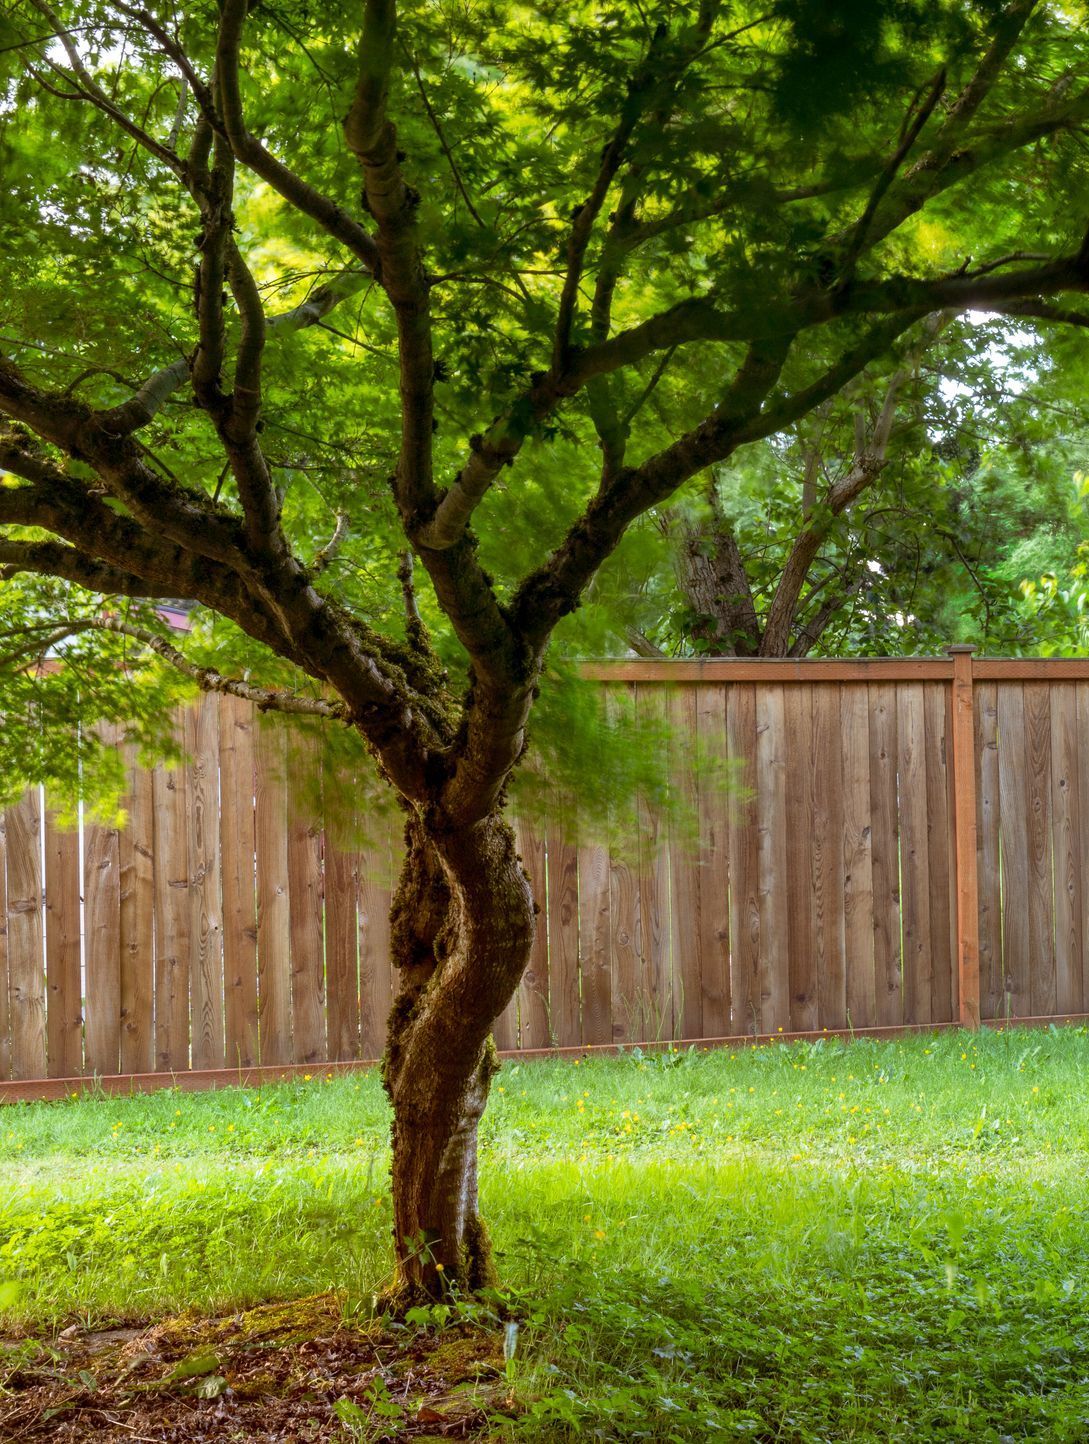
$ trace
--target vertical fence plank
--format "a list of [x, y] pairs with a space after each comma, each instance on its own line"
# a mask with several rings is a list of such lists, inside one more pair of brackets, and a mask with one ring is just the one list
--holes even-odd
[[[674, 1038], [671, 960], [669, 950], [669, 864], [666, 833], [658, 808], [644, 795], [637, 799], [636, 825], [638, 849], [638, 921], [637, 952], [639, 969], [638, 983], [643, 1001], [643, 1036], [648, 1042]], [[665, 720], [665, 699], [661, 688], [639, 685], [636, 689], [635, 705], [640, 719], [661, 729]], [[552, 870], [550, 864], [550, 910], [552, 906]]]
[[979, 926], [980, 1009], [982, 1018], [994, 1018], [1000, 1014], [1004, 997], [1002, 963], [999, 809], [999, 769], [997, 715], [997, 691], [995, 683], [976, 683], [975, 688], [975, 740], [977, 775], [977, 867]]
[[[756, 775], [758, 832], [760, 966], [762, 975], [769, 979], [788, 979], [789, 934], [787, 924], [787, 865], [786, 842], [790, 826], [787, 807], [787, 763], [784, 712], [784, 687], [776, 685], [758, 688], [756, 702]], [[778, 1018], [774, 1013], [765, 1022], [768, 1031], [790, 1027], [790, 1014]], [[782, 981], [771, 985], [771, 997], [783, 996]]]
[[547, 849], [549, 881], [547, 922], [549, 947], [551, 1019], [556, 1046], [577, 1046], [582, 1040], [579, 959], [578, 847], [576, 842], [554, 826], [548, 833]]
[[732, 799], [728, 833], [730, 889], [730, 923], [733, 972], [731, 1032], [735, 1034], [767, 1032], [766, 1018], [789, 1016], [789, 981], [781, 970], [767, 971], [760, 947], [759, 831], [754, 785], [756, 756], [756, 688], [750, 684], [731, 684], [727, 697], [727, 748], [736, 768], [735, 779], [740, 794]]
[[1051, 748], [1052, 776], [1051, 811], [1053, 834], [1055, 929], [1055, 1010], [1060, 1014], [1081, 1012], [1083, 1002], [1081, 941], [1082, 931], [1080, 876], [1083, 866], [1077, 721], [1077, 698], [1074, 684], [1057, 682], [1051, 686]]
[[124, 748], [129, 787], [125, 803], [126, 822], [118, 837], [120, 902], [119, 910], [121, 986], [121, 1019], [120, 1064], [122, 1072], [146, 1072], [154, 1069], [155, 1043], [153, 1030], [155, 966], [154, 953], [154, 805], [152, 775], [141, 766], [134, 746]]
[[288, 840], [285, 731], [282, 725], [262, 720], [255, 732], [255, 829], [259, 1042], [261, 1065], [287, 1064], [292, 1059], [291, 1008], [290, 909], [288, 881]]
[[1029, 948], [1031, 973], [1030, 1004], [1033, 1016], [1046, 1016], [1055, 1012], [1056, 1001], [1051, 820], [1051, 741], [1050, 686], [1047, 682], [1026, 682], [1024, 689], [1025, 730], [1027, 747], [1026, 797], [1029, 850], [1028, 855], [1029, 877], [1028, 908]]
[[868, 697], [865, 683], [843, 685], [840, 697], [842, 736], [844, 930], [847, 1016], [852, 1027], [871, 1027], [877, 1024], [876, 981], [874, 967], [874, 929]]
[[[638, 992], [637, 938], [638, 928], [637, 848], [634, 837], [636, 805], [634, 797], [618, 797], [610, 803], [609, 894], [609, 940], [611, 1032], [610, 1041], [617, 1043], [636, 1041], [640, 1035], [640, 1000]], [[633, 705], [630, 689], [606, 687], [605, 704], [610, 729], [621, 729], [626, 706]]]
[[225, 696], [220, 699], [220, 839], [225, 1007], [225, 1050], [227, 1066], [248, 1067], [259, 1060], [258, 1019], [257, 926], [255, 847], [254, 706], [242, 699]]
[[224, 982], [222, 944], [219, 833], [219, 781], [218, 776], [219, 722], [218, 697], [206, 694], [187, 711], [187, 750], [190, 754], [188, 797], [189, 849], [190, 969], [193, 1068], [218, 1068], [224, 1066]]
[[952, 854], [953, 861], [957, 1014], [962, 1025], [977, 1028], [980, 1021], [979, 908], [977, 869], [978, 857], [978, 814], [976, 790], [977, 770], [974, 693], [971, 648], [955, 646], [949, 649], [954, 659], [954, 674], [950, 704], [952, 748], [951, 763], [955, 843]]
[[897, 685], [873, 682], [867, 688], [869, 719], [871, 827], [871, 865], [874, 917], [874, 959], [877, 1025], [894, 1027], [904, 1021], [901, 940], [901, 906], [899, 816], [897, 762], [899, 756]]
[[[819, 1027], [819, 1002], [814, 907], [813, 868], [814, 791], [810, 779], [816, 764], [812, 751], [812, 688], [798, 683], [783, 688], [786, 771], [786, 807], [790, 822], [785, 842], [787, 878], [786, 924], [789, 938], [789, 1028], [795, 1031], [809, 1031]], [[779, 1019], [775, 1026], [788, 1026]]]
[[844, 878], [841, 686], [837, 683], [819, 683], [812, 686], [812, 723], [809, 778], [812, 800], [811, 872], [816, 970], [818, 985], [820, 1027], [843, 1028], [847, 1021], [847, 991], [844, 951]]
[[952, 689], [943, 683], [925, 683], [924, 687], [926, 800], [927, 812], [927, 849], [929, 881], [930, 973], [931, 1009], [928, 1021], [950, 1021], [956, 1018], [956, 996], [955, 861], [952, 778], [951, 774], [952, 742], [950, 723], [952, 708]]
[[8, 925], [7, 902], [6, 851], [7, 813], [0, 810], [0, 1081], [9, 1080], [11, 1075], [11, 1032], [8, 960]]
[[[1079, 855], [1078, 882], [1078, 897], [1081, 924], [1079, 953], [1082, 968], [1080, 986], [1083, 1007], [1089, 1006], [1089, 881], [1085, 877], [1084, 850], [1089, 847], [1089, 760], [1079, 757], [1078, 776], [1078, 812], [1081, 851]], [[1074, 683], [1075, 699], [1076, 737], [1084, 748], [1084, 739], [1089, 738], [1089, 683]]]
[[45, 972], [43, 942], [41, 844], [41, 809], [39, 789], [33, 787], [7, 813], [7, 927], [11, 1040], [11, 1077], [23, 1080], [45, 1077], [47, 1069], [45, 1016]]
[[334, 802], [338, 780], [327, 764], [323, 785], [324, 824], [325, 936], [329, 1059], [346, 1061], [362, 1057], [360, 1025], [358, 887], [358, 857], [347, 843], [341, 845], [339, 809]]
[[[155, 1066], [161, 1071], [179, 1071], [190, 1067], [189, 998], [190, 914], [189, 905], [187, 794], [187, 770], [184, 766], [170, 770], [158, 766], [153, 775], [154, 826], [155, 988]], [[175, 721], [180, 733], [184, 721], [180, 713]]]
[[728, 800], [721, 771], [724, 760], [726, 736], [726, 700], [724, 683], [696, 685], [697, 726], [703, 773], [699, 780], [700, 896], [700, 945], [704, 1036], [721, 1037], [731, 1033], [730, 954], [730, 885], [728, 867]]
[[328, 1032], [330, 1059], [344, 1061], [361, 1058], [359, 978], [359, 928], [357, 914], [358, 863], [353, 855], [337, 846], [326, 831], [324, 855]]
[[55, 812], [47, 807], [45, 826], [45, 903], [47, 1003], [46, 1016], [48, 1068], [50, 1077], [74, 1077], [82, 1073], [83, 1068], [79, 842], [77, 827], [59, 827]]
[[394, 874], [393, 821], [381, 815], [369, 821], [368, 840], [359, 855], [359, 891], [361, 1038], [363, 1057], [370, 1059], [378, 1059], [384, 1050], [388, 1017], [394, 996], [394, 980], [390, 941], [390, 912]]
[[538, 911], [534, 939], [528, 964], [519, 986], [520, 1044], [522, 1048], [542, 1048], [548, 1046], [550, 1036], [548, 931], [547, 924], [548, 898], [546, 858], [543, 824], [534, 828], [520, 821], [516, 825], [518, 847]]
[[[320, 818], [313, 816], [314, 806], [306, 800], [307, 788], [297, 788], [289, 801], [287, 860], [289, 895], [294, 1062], [313, 1063], [326, 1057], [323, 895]], [[291, 775], [312, 777], [319, 758], [312, 736], [289, 736], [288, 743], [291, 756]]]
[[901, 846], [904, 1023], [930, 1023], [932, 1014], [931, 990], [933, 949], [930, 922], [930, 876], [928, 842], [928, 801], [925, 744], [925, 684], [901, 684], [897, 690], [897, 719], [899, 814]]
[[1026, 747], [1023, 685], [1003, 682], [997, 686], [997, 701], [1003, 916], [1003, 1015], [1017, 1017], [1030, 1015], [1030, 964], [1028, 914], [1028, 821], [1026, 811]]
[[695, 772], [697, 729], [694, 688], [680, 687], [671, 690], [668, 700], [669, 716], [673, 731], [674, 774], [676, 791], [681, 815], [671, 841], [671, 948], [673, 960], [675, 1033], [682, 1038], [703, 1037], [701, 943], [699, 923], [701, 876], [696, 845], [698, 833], [698, 791]]
[[[121, 1016], [119, 836], [116, 828], [92, 821], [84, 830], [84, 912], [86, 1001], [85, 1016], [85, 1071], [94, 1075], [111, 1075], [119, 1072]], [[101, 728], [103, 740], [116, 744], [119, 739], [117, 730]]]
[[611, 940], [610, 886], [611, 882], [609, 848], [602, 842], [580, 844], [578, 861], [580, 914], [579, 942], [582, 989], [582, 1042], [586, 1044], [606, 1044], [612, 1042], [612, 984], [609, 952]]

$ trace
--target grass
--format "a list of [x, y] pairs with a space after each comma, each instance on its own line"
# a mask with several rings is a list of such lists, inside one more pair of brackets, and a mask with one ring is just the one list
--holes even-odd
[[[496, 1431], [524, 1440], [1085, 1440], [1089, 1433], [1089, 1042], [1084, 1029], [743, 1048], [731, 1051], [505, 1065], [482, 1134], [484, 1207], [522, 1317], [512, 1375], [523, 1413]], [[191, 1306], [209, 1312], [341, 1286], [349, 1309], [362, 1308], [390, 1268], [385, 1102], [374, 1074], [327, 1079], [319, 1071], [309, 1080], [261, 1089], [12, 1106], [0, 1112], [0, 1270], [11, 1328], [151, 1318]]]

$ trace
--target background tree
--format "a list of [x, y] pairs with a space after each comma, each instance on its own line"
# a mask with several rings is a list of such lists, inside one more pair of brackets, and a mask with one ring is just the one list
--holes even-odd
[[644, 656], [701, 654], [751, 656], [934, 652], [957, 640], [1007, 654], [1071, 646], [1053, 607], [1027, 607], [1021, 583], [1070, 571], [1089, 532], [1089, 510], [1080, 480], [1089, 459], [1089, 439], [1069, 380], [1084, 374], [1084, 355], [1034, 336], [990, 323], [934, 317], [902, 360], [888, 359], [796, 425], [714, 468], [641, 524], [668, 540], [669, 546], [628, 544], [598, 586], [617, 618], [617, 636]]
[[[149, 686], [143, 660], [268, 708], [321, 718], [363, 739], [405, 810], [407, 857], [393, 904], [392, 943], [401, 978], [383, 1067], [393, 1110], [393, 1189], [400, 1295], [484, 1283], [492, 1268], [476, 1198], [476, 1134], [494, 1065], [487, 1037], [524, 969], [533, 929], [533, 902], [502, 812], [551, 639], [634, 523], [708, 468], [812, 415], [883, 356], [907, 357], [927, 316], [972, 308], [1079, 325], [1089, 269], [1081, 131], [1089, 111], [1087, 37], [1065, 10], [1036, 3], [721, 6], [717, 2], [505, 5], [342, 5], [180, 6], [170, 18], [135, 4], [8, 2], [3, 25], [3, 325], [0, 550], [11, 669], [52, 645], [72, 666], [102, 659], [79, 703], [117, 716], [126, 678]], [[165, 636], [148, 602], [190, 598], [207, 618], [186, 644]], [[71, 703], [69, 671], [33, 680], [36, 722]], [[24, 752], [42, 776], [63, 765], [49, 742]]]

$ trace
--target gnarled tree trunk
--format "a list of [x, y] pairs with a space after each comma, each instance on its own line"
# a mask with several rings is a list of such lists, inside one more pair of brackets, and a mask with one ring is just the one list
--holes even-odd
[[413, 811], [406, 826], [407, 853], [392, 911], [392, 945], [401, 980], [389, 1024], [383, 1080], [393, 1108], [392, 1175], [396, 1276], [389, 1302], [402, 1307], [415, 1299], [439, 1296], [453, 1286], [470, 1291], [493, 1281], [489, 1238], [477, 1204], [477, 1131], [497, 1062], [490, 1034], [493, 1021], [508, 1002], [527, 963], [534, 930], [534, 904], [510, 826], [496, 813], [469, 827], [448, 832]]

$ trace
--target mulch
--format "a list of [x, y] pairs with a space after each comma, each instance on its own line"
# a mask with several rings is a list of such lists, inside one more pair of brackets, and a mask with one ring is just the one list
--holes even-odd
[[502, 1341], [495, 1333], [469, 1324], [438, 1330], [407, 1330], [369, 1322], [359, 1326], [346, 1317], [338, 1295], [328, 1294], [210, 1320], [190, 1314], [140, 1327], [88, 1330], [72, 1325], [51, 1338], [0, 1338], [0, 1441], [4, 1444], [289, 1444], [352, 1440], [395, 1441], [484, 1440], [492, 1434], [498, 1417], [513, 1411], [504, 1374]]

